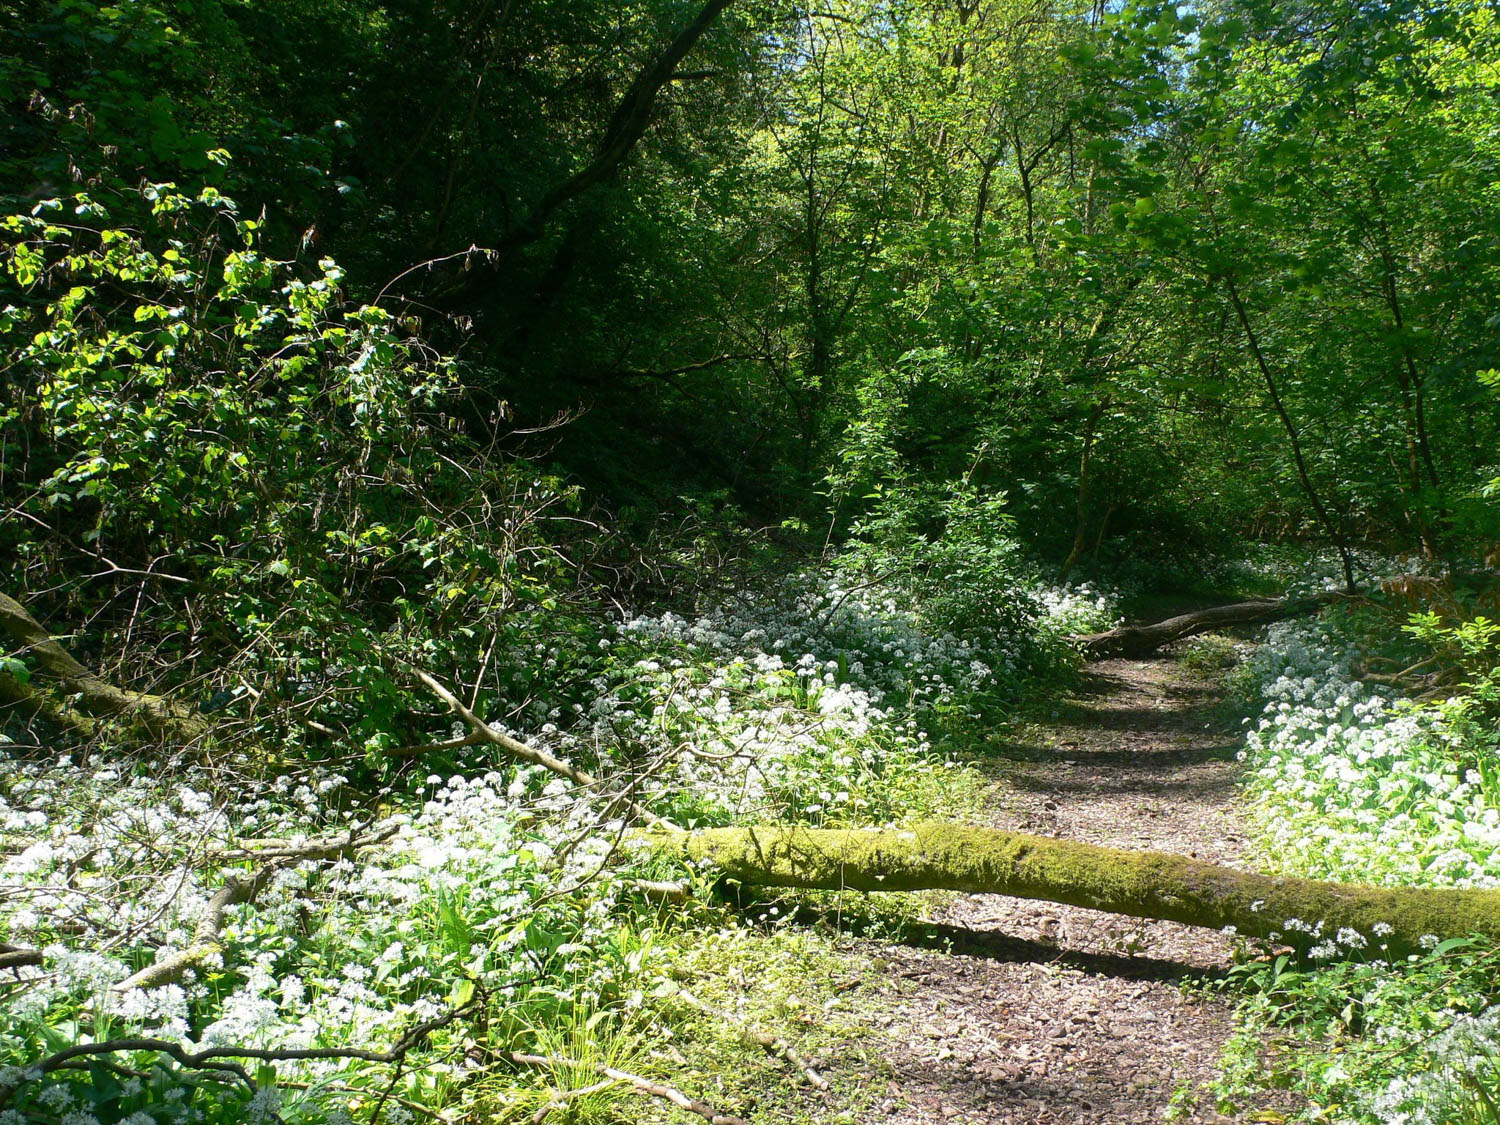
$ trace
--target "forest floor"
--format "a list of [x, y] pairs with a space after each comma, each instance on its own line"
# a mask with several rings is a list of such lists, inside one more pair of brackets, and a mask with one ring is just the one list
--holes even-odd
[[[935, 910], [932, 925], [916, 927], [926, 946], [881, 943], [863, 949], [882, 971], [874, 1018], [887, 1039], [878, 1049], [883, 1084], [866, 1119], [905, 1125], [938, 1123], [1131, 1125], [1156, 1121], [1175, 1103], [1182, 1121], [1221, 1122], [1211, 1098], [1195, 1094], [1213, 1076], [1231, 1021], [1229, 1004], [1187, 984], [1217, 979], [1230, 964], [1231, 940], [1216, 933], [1165, 922], [1143, 922], [1076, 908], [996, 896], [956, 896]], [[990, 746], [997, 781], [993, 825], [1098, 844], [1167, 851], [1232, 864], [1240, 859], [1247, 839], [1236, 810], [1239, 728], [1223, 709], [1220, 679], [1191, 672], [1175, 659], [1095, 663], [1081, 692], [1054, 707], [1050, 717]]]

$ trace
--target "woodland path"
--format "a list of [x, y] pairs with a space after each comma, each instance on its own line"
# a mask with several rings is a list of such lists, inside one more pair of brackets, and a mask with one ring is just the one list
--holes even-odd
[[[876, 1020], [889, 1040], [881, 1049], [887, 1088], [867, 1119], [909, 1125], [944, 1122], [995, 1125], [1130, 1125], [1159, 1122], [1179, 1088], [1197, 1088], [1213, 1077], [1230, 1022], [1226, 1003], [1182, 990], [1183, 981], [1216, 977], [1229, 965], [1230, 942], [1219, 934], [1166, 922], [1143, 922], [1066, 906], [994, 896], [964, 896], [939, 910], [930, 949], [884, 943], [869, 951], [886, 970]], [[992, 748], [1000, 788], [993, 813], [994, 826], [1114, 846], [1157, 849], [1232, 864], [1240, 858], [1246, 837], [1236, 811], [1238, 727], [1222, 713], [1218, 680], [1193, 674], [1171, 658], [1094, 663], [1083, 692], [1056, 707], [1050, 720]], [[1206, 1096], [1184, 1111], [1181, 1121], [1223, 1122]]]

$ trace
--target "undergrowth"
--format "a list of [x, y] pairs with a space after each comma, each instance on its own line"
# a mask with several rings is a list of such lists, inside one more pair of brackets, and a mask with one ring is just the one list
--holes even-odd
[[[590, 645], [542, 646], [533, 653], [566, 688], [491, 726], [610, 779], [609, 789], [589, 789], [456, 738], [373, 792], [366, 755], [352, 759], [356, 780], [327, 761], [260, 761], [236, 751], [211, 762], [130, 755], [106, 744], [63, 757], [12, 744], [0, 790], [0, 940], [40, 954], [1, 985], [0, 1092], [4, 1124], [406, 1121], [413, 1115], [456, 1121], [636, 1120], [640, 1102], [621, 1081], [601, 1081], [601, 1067], [614, 1067], [779, 1121], [798, 1111], [795, 1077], [745, 1046], [738, 1031], [672, 1002], [683, 977], [720, 1007], [788, 1031], [812, 1053], [857, 1050], [836, 1019], [859, 972], [834, 934], [777, 927], [777, 918], [845, 910], [840, 896], [793, 895], [744, 913], [709, 904], [715, 890], [699, 873], [669, 868], [628, 848], [625, 809], [611, 787], [683, 825], [772, 822], [833, 826], [963, 818], [977, 808], [985, 780], [960, 757], [972, 725], [1069, 663], [1055, 638], [1103, 609], [1097, 596], [1018, 586], [1011, 633], [986, 638], [936, 630], [922, 609], [806, 574], [781, 589], [707, 606], [694, 618], [662, 613], [597, 624]], [[44, 1072], [37, 1065], [71, 1046], [146, 1037], [180, 1051], [263, 1050], [279, 1056], [245, 1072], [255, 1087], [211, 1068], [173, 1064], [170, 1052], [143, 1043]], [[255, 894], [231, 903], [205, 951], [198, 928], [217, 890], [267, 871]], [[664, 909], [635, 880], [684, 879], [696, 901]], [[865, 924], [900, 926], [919, 906], [905, 903], [850, 906]], [[316, 838], [350, 842], [324, 855], [273, 857]], [[184, 952], [193, 959], [165, 980], [135, 983]], [[359, 1056], [404, 1044], [398, 1066]], [[550, 1062], [515, 1066], [516, 1052]]]

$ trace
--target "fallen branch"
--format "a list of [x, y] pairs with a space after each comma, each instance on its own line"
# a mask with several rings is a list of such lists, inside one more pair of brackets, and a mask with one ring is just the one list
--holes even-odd
[[[269, 863], [249, 875], [231, 875], [208, 902], [195, 930], [192, 943], [185, 948], [136, 972], [113, 986], [115, 992], [154, 988], [177, 981], [188, 971], [201, 965], [209, 958], [223, 951], [219, 937], [228, 907], [252, 902], [280, 869], [294, 862], [340, 858], [356, 850], [381, 843], [395, 835], [399, 828], [393, 825], [362, 838], [351, 831], [346, 837], [311, 841], [305, 844], [272, 851], [244, 853], [243, 858], [270, 859]], [[236, 853], [226, 853], [225, 858], [236, 858]]]
[[625, 885], [649, 901], [659, 903], [669, 903], [675, 905], [684, 905], [692, 900], [692, 891], [685, 882], [660, 881], [635, 879], [628, 881]]
[[1076, 636], [1071, 639], [1090, 660], [1098, 660], [1113, 657], [1143, 657], [1170, 643], [1191, 636], [1236, 626], [1265, 624], [1316, 612], [1325, 606], [1348, 597], [1345, 593], [1331, 591], [1302, 598], [1258, 599], [1215, 607], [1173, 617], [1153, 624], [1124, 626], [1101, 633]]
[[[122, 689], [102, 679], [73, 658], [20, 603], [0, 592], [0, 628], [22, 652], [30, 654], [47, 674], [59, 681], [66, 693], [76, 698], [76, 703], [61, 709], [63, 715], [77, 711], [96, 718], [125, 717], [136, 720], [153, 735], [192, 742], [203, 737], [211, 730], [210, 723], [187, 708], [162, 696]], [[5, 674], [6, 684], [0, 687], [0, 696], [63, 722], [77, 730], [92, 732], [92, 728], [62, 717], [34, 689]]]
[[212, 858], [223, 861], [266, 860], [298, 861], [340, 859], [357, 850], [376, 845], [392, 838], [399, 830], [398, 825], [387, 825], [376, 832], [365, 836], [359, 836], [353, 831], [338, 836], [318, 838], [295, 844], [272, 840], [241, 841], [244, 847], [214, 852]]
[[0, 970], [39, 966], [43, 963], [43, 957], [39, 950], [0, 943]]
[[93, 738], [98, 726], [94, 720], [63, 707], [43, 693], [37, 691], [28, 683], [24, 683], [4, 669], [0, 669], [0, 704], [11, 708], [28, 717], [39, 717], [85, 741]]
[[123, 1053], [154, 1053], [165, 1055], [188, 1069], [221, 1071], [236, 1077], [252, 1090], [257, 1086], [247, 1070], [235, 1060], [251, 1060], [270, 1063], [297, 1061], [326, 1061], [349, 1060], [387, 1064], [399, 1062], [433, 1033], [478, 1010], [489, 998], [482, 991], [472, 1001], [412, 1026], [386, 1051], [355, 1048], [321, 1048], [265, 1049], [228, 1046], [189, 1052], [180, 1043], [151, 1037], [132, 1037], [71, 1045], [29, 1066], [13, 1069], [19, 1078], [7, 1086], [0, 1083], [0, 1109], [4, 1106], [20, 1084], [59, 1070], [73, 1068], [79, 1060]]
[[665, 1101], [702, 1117], [712, 1125], [749, 1125], [744, 1119], [734, 1115], [724, 1114], [700, 1100], [692, 1098], [676, 1088], [602, 1063], [584, 1063], [560, 1057], [507, 1051], [499, 1053], [499, 1057], [516, 1065], [536, 1068], [565, 1069], [586, 1069], [612, 1081], [628, 1085], [641, 1094]]
[[725, 828], [642, 836], [656, 853], [719, 869], [724, 877], [746, 884], [831, 890], [904, 891], [938, 889], [1045, 900], [1135, 917], [1168, 920], [1266, 939], [1305, 949], [1351, 930], [1355, 935], [1337, 949], [1341, 956], [1365, 943], [1397, 957], [1418, 950], [1428, 934], [1440, 939], [1481, 933], [1500, 938], [1500, 890], [1357, 886], [1262, 875], [1159, 852], [1123, 850], [985, 828], [930, 824], [906, 830], [886, 829], [827, 830], [781, 827]]
[[[561, 760], [542, 750], [534, 748], [490, 727], [437, 680], [422, 669], [408, 666], [413, 675], [437, 695], [479, 738], [500, 748], [512, 756], [527, 762], [538, 765], [587, 789], [601, 790], [600, 782], [586, 771]], [[677, 831], [681, 831], [676, 825], [652, 812], [633, 800], [626, 798], [623, 803], [639, 820], [654, 827]]]

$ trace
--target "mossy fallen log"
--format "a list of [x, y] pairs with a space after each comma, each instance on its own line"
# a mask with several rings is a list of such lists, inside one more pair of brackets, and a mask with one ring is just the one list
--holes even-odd
[[95, 718], [124, 718], [156, 738], [168, 738], [192, 744], [210, 733], [210, 724], [187, 707], [162, 696], [122, 689], [108, 682], [75, 660], [19, 602], [0, 592], [0, 636], [8, 637], [19, 653], [31, 656], [39, 667], [61, 687], [64, 698], [55, 701], [30, 684], [23, 684], [0, 671], [0, 701], [30, 714], [40, 714], [84, 737], [93, 733]]
[[1301, 949], [1332, 941], [1342, 956], [1359, 949], [1368, 955], [1402, 956], [1419, 948], [1424, 935], [1446, 938], [1480, 933], [1500, 938], [1500, 890], [1369, 887], [1263, 875], [1160, 852], [1123, 850], [985, 828], [930, 824], [904, 829], [829, 830], [785, 827], [725, 828], [646, 836], [655, 851], [713, 869], [742, 884], [830, 890], [911, 891], [935, 889], [1039, 899], [1148, 919], [1163, 919], [1277, 941]]
[[1219, 606], [1180, 615], [1153, 624], [1124, 626], [1101, 633], [1076, 636], [1071, 639], [1089, 659], [1098, 660], [1113, 657], [1143, 657], [1170, 643], [1191, 636], [1237, 626], [1265, 624], [1316, 612], [1325, 606], [1349, 596], [1341, 592], [1330, 592], [1299, 598], [1265, 598]]

